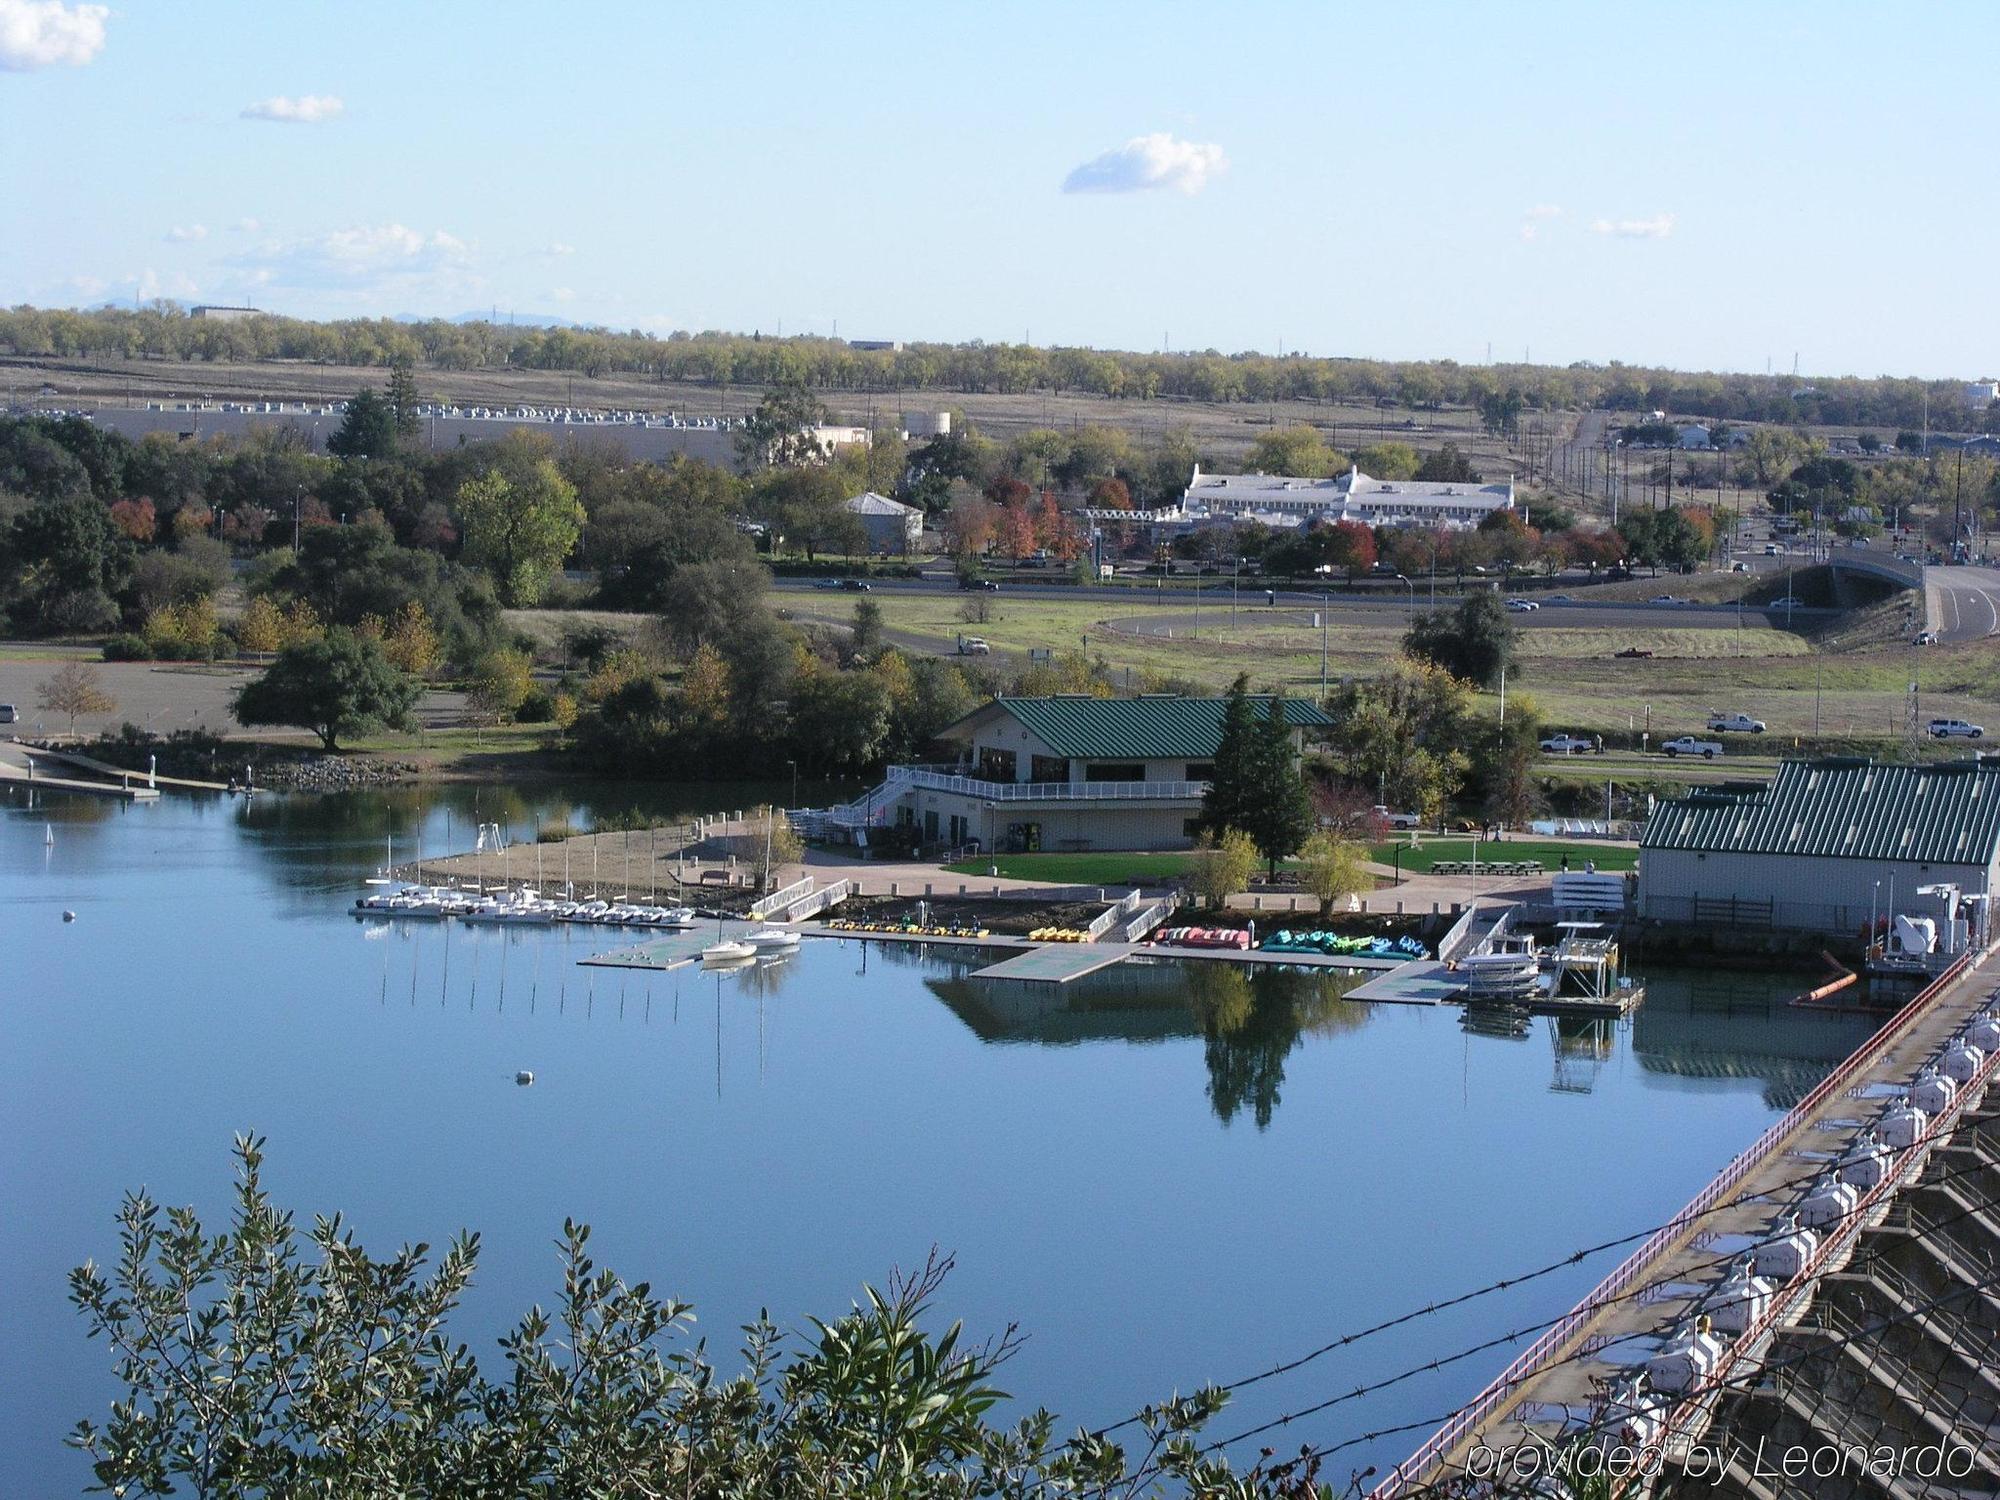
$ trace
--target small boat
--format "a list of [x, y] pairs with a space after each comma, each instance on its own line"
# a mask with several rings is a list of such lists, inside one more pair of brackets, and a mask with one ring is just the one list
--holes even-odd
[[1466, 995], [1469, 1000], [1493, 1000], [1518, 999], [1531, 995], [1540, 985], [1540, 968], [1538, 958], [1532, 947], [1468, 955], [1458, 961], [1458, 970], [1466, 985]]
[[801, 940], [798, 932], [782, 928], [766, 927], [748, 935], [746, 940], [753, 950], [766, 953], [789, 951], [797, 948]]
[[725, 964], [753, 959], [758, 951], [745, 942], [725, 939], [702, 949], [701, 957], [704, 964]]
[[663, 927], [688, 928], [695, 926], [699, 920], [694, 910], [686, 907], [674, 907], [661, 910], [655, 920], [655, 924]]

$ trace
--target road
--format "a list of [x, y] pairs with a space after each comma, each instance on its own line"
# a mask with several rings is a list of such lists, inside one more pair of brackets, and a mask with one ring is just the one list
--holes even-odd
[[[1781, 612], [1750, 605], [1740, 611], [1734, 603], [1660, 605], [1626, 600], [1599, 602], [1580, 598], [1511, 616], [1526, 628], [1684, 628], [1733, 629], [1764, 617], [1775, 620]], [[1141, 633], [1185, 635], [1193, 626], [1193, 605], [1223, 613], [1229, 609], [1230, 591], [1226, 579], [1207, 583], [1198, 594], [1188, 586], [1163, 588], [1013, 583], [1002, 579], [1001, 598], [1120, 603], [1135, 609], [1180, 604], [1190, 606], [1185, 622], [1178, 616], [1126, 622]], [[1329, 612], [1334, 624], [1396, 624], [1417, 609], [1456, 605], [1465, 596], [1440, 589], [1434, 597], [1422, 586], [1413, 595], [1399, 585], [1377, 597], [1317, 593], [1309, 590], [1244, 585], [1235, 590], [1238, 609], [1268, 609], [1273, 605]], [[871, 590], [879, 594], [949, 595], [959, 591], [953, 580], [872, 580]], [[846, 591], [823, 589], [812, 579], [780, 579], [775, 586], [782, 593], [812, 595], [823, 602], [841, 598]], [[1798, 609], [1795, 616], [1830, 615], [1836, 611]], [[1663, 594], [1671, 587], [1671, 578], [1660, 583]]]
[[1943, 644], [1981, 639], [2000, 633], [2000, 572], [1987, 568], [1958, 565], [1937, 565], [1926, 569], [1927, 592], [1930, 596], [1930, 614]]

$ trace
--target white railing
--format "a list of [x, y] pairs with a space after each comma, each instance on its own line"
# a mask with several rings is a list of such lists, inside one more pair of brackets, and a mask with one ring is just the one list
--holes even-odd
[[898, 766], [889, 769], [889, 782], [987, 799], [1004, 801], [1198, 799], [1206, 793], [1208, 783], [1191, 781], [1013, 782], [992, 781], [918, 767]]
[[1158, 925], [1172, 912], [1172, 902], [1157, 901], [1145, 907], [1129, 922], [1120, 929], [1122, 941], [1129, 943], [1137, 942]]
[[807, 876], [763, 897], [749, 908], [749, 918], [754, 921], [767, 920], [771, 915], [799, 901], [813, 891], [815, 884], [814, 877]]
[[1139, 889], [1134, 889], [1085, 927], [1087, 941], [1096, 941], [1122, 917], [1129, 917], [1138, 907], [1143, 899]]
[[808, 894], [784, 913], [783, 919], [787, 921], [800, 921], [833, 907], [846, 899], [854, 891], [849, 881], [843, 878]]

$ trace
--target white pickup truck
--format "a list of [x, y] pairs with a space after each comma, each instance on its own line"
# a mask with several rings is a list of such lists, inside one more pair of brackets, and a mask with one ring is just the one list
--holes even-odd
[[1687, 735], [1665, 742], [1661, 747], [1664, 754], [1670, 759], [1685, 755], [1714, 759], [1724, 753], [1724, 746], [1720, 742], [1700, 740], [1692, 735]]
[[1756, 734], [1764, 733], [1767, 727], [1765, 722], [1742, 713], [1714, 713], [1708, 718], [1707, 727], [1711, 732], [1736, 732]]
[[1416, 829], [1420, 823], [1418, 815], [1413, 812], [1401, 812], [1391, 811], [1386, 805], [1376, 805], [1372, 810], [1373, 815], [1392, 828], [1401, 829]]

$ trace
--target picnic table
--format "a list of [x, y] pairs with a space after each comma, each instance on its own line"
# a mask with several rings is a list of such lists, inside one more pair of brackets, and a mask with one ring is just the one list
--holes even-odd
[[1536, 875], [1544, 873], [1544, 864], [1539, 860], [1491, 861], [1457, 860], [1439, 860], [1432, 865], [1430, 873], [1444, 875], [1475, 876], [1513, 876]]

